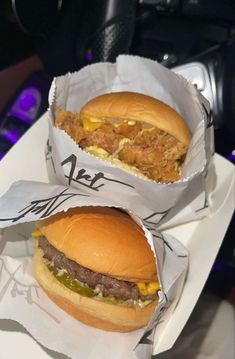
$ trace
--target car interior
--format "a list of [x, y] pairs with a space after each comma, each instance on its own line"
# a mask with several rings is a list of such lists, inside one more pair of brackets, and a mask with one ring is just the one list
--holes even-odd
[[[54, 77], [79, 70], [89, 64], [106, 61], [113, 62], [119, 54], [129, 54], [149, 58], [184, 76], [195, 85], [210, 102], [214, 124], [215, 151], [229, 161], [235, 164], [235, 0], [229, 0], [95, 0], [50, 0], [20, 1], [2, 0], [0, 6], [0, 161], [21, 137], [47, 110], [49, 89]], [[204, 290], [217, 296], [222, 299], [228, 299], [235, 302], [235, 218], [234, 215], [207, 281]]]

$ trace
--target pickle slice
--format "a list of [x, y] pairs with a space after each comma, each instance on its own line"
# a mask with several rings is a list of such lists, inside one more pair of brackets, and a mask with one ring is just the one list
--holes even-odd
[[49, 269], [59, 282], [66, 286], [66, 287], [79, 294], [88, 297], [93, 297], [96, 295], [93, 290], [84, 284], [83, 284], [76, 279], [72, 278], [69, 274], [64, 271], [63, 271], [61, 275], [61, 270], [60, 270], [53, 266], [49, 265], [48, 267]]
[[111, 295], [104, 297], [101, 292], [98, 292], [78, 280], [71, 277], [65, 270], [61, 270], [55, 267], [52, 263], [47, 263], [47, 266], [50, 271], [55, 277], [58, 281], [71, 290], [83, 296], [92, 298], [96, 300], [101, 300], [107, 302], [111, 304], [123, 306], [128, 307], [132, 307], [140, 309], [151, 303], [151, 300], [142, 301], [141, 299], [135, 300], [130, 300], [132, 299], [126, 300], [118, 299]]

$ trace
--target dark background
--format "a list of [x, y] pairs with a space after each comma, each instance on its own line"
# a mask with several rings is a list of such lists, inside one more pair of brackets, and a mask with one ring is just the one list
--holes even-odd
[[[41, 115], [47, 108], [47, 97], [52, 78], [70, 71], [75, 71], [90, 63], [100, 61], [114, 61], [118, 53], [129, 53], [151, 58], [170, 68], [194, 61], [200, 61], [207, 67], [209, 75], [215, 79], [216, 87], [214, 94], [213, 110], [215, 130], [215, 151], [234, 163], [235, 156], [235, 1], [204, 0], [190, 1], [183, 0], [165, 1], [145, 1], [141, 3], [134, 0], [83, 0], [18, 1], [2, 0], [0, 6], [0, 158], [4, 156], [10, 148], [20, 137]], [[235, 276], [235, 232], [233, 219], [205, 287], [208, 291], [221, 297], [234, 300]], [[35, 99], [32, 94], [32, 86], [41, 96], [35, 111]], [[13, 105], [21, 98], [16, 111]]]

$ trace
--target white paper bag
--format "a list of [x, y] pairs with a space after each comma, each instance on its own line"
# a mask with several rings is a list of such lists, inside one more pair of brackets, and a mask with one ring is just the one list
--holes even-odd
[[145, 359], [151, 356], [154, 330], [162, 316], [173, 310], [179, 298], [184, 282], [188, 264], [188, 254], [183, 245], [170, 235], [163, 235], [154, 229], [148, 230], [134, 213], [129, 213], [134, 220], [144, 229], [146, 237], [156, 257], [156, 262], [161, 288], [159, 295], [159, 303], [147, 327], [130, 333], [111, 333], [89, 327], [72, 318], [51, 302], [32, 276], [31, 261], [32, 250], [28, 238], [33, 228], [33, 222], [50, 216], [61, 211], [65, 211], [69, 208], [81, 206], [93, 205], [118, 207], [117, 203], [88, 195], [70, 187], [58, 186], [28, 181], [21, 181], [14, 184], [7, 193], [0, 198], [0, 228], [8, 227], [0, 237], [0, 244], [3, 250], [0, 256], [0, 318], [17, 320], [30, 332], [33, 337], [43, 345], [51, 349], [65, 354], [74, 359], [93, 358], [132, 358], [136, 357]]
[[[213, 152], [213, 142], [211, 116], [209, 104], [195, 88], [183, 78], [153, 61], [134, 56], [119, 56], [115, 64], [107, 63], [101, 63], [87, 66], [78, 72], [55, 78], [51, 88], [49, 98], [51, 119], [46, 154], [48, 173], [52, 182], [64, 185], [68, 185], [95, 196], [117, 202], [121, 206], [133, 211], [145, 221], [149, 221], [160, 228], [165, 228], [188, 221], [201, 218], [209, 213], [208, 196], [207, 174]], [[101, 94], [108, 93], [114, 91], [130, 91], [139, 92], [156, 98], [166, 103], [179, 112], [186, 121], [193, 135], [182, 171], [183, 179], [171, 184], [161, 184], [132, 175], [104, 160], [93, 156], [80, 149], [78, 145], [63, 131], [54, 127], [55, 110], [59, 108], [79, 113], [81, 107], [89, 100]]]

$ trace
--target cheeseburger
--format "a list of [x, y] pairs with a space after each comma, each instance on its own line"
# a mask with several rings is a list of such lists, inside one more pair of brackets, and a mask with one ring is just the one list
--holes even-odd
[[164, 103], [152, 97], [137, 93], [129, 92], [115, 92], [99, 96], [86, 103], [81, 109], [79, 114], [59, 109], [56, 115], [55, 127], [66, 131], [75, 142], [84, 150], [95, 156], [99, 157], [112, 163], [131, 173], [162, 183], [169, 183], [177, 181], [181, 178], [181, 168], [187, 152], [191, 138], [191, 134], [187, 125], [182, 117], [173, 109]]
[[158, 293], [160, 286], [158, 281], [155, 258], [143, 231], [131, 218], [128, 214], [112, 208], [102, 207], [81, 207], [57, 214], [48, 219], [37, 222], [37, 229], [33, 232], [32, 236], [37, 238], [37, 243], [33, 260], [33, 268], [36, 279], [47, 294], [56, 304], [78, 320], [88, 325], [105, 330], [123, 332], [133, 331], [146, 325], [151, 317], [158, 303]]

